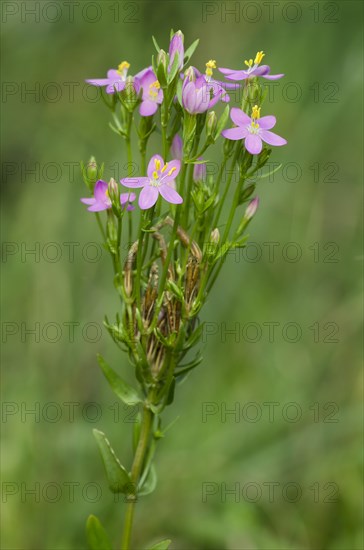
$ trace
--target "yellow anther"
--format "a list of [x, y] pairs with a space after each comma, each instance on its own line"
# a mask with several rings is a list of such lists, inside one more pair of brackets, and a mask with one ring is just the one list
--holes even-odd
[[171, 176], [172, 175], [175, 170], [176, 172], [176, 167], [173, 167], [169, 170], [168, 175], [169, 176]]
[[157, 171], [159, 171], [161, 167], [161, 163], [159, 159], [155, 159], [155, 167]]
[[167, 170], [168, 164], [167, 162], [162, 169], [161, 172], [163, 173]]
[[261, 108], [256, 105], [254, 105], [252, 111], [252, 118], [256, 120], [260, 118], [260, 114]]
[[160, 84], [158, 80], [154, 81], [151, 85], [150, 83], [150, 88], [153, 88], [160, 89]]
[[252, 67], [253, 63], [253, 61], [251, 58], [249, 61], [245, 60], [244, 62], [249, 68]]
[[130, 65], [127, 61], [124, 61], [119, 64], [118, 69], [119, 72], [123, 72], [125, 70], [129, 69]]
[[211, 77], [213, 73], [213, 69], [216, 69], [216, 61], [214, 60], [209, 60], [206, 64], [206, 70], [205, 72], [206, 76]]
[[154, 170], [152, 176], [153, 174], [153, 179], [156, 180], [158, 179], [158, 173], [155, 171]]
[[265, 55], [263, 52], [264, 51], [258, 51], [255, 58], [254, 63], [256, 64], [260, 64], [262, 60]]

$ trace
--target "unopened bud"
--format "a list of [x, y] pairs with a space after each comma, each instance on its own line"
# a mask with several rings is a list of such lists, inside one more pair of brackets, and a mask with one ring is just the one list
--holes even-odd
[[178, 69], [182, 69], [184, 62], [184, 37], [183, 33], [179, 29], [172, 37], [170, 42], [169, 51], [169, 60], [170, 58], [169, 64], [168, 71], [170, 71], [173, 65], [176, 56], [178, 56]]
[[186, 82], [186, 79], [191, 82], [195, 82], [196, 78], [195, 72], [193, 67], [191, 66], [185, 71], [184, 76]]
[[[196, 183], [201, 182], [203, 182], [206, 178], [206, 164], [204, 163], [194, 164], [193, 175], [193, 179]], [[199, 157], [198, 160], [201, 161], [203, 160], [202, 157]]]
[[214, 136], [215, 134], [217, 123], [217, 117], [215, 111], [211, 111], [207, 113], [206, 122], [206, 132], [207, 136]]
[[252, 219], [256, 212], [259, 205], [259, 199], [260, 198], [256, 197], [255, 198], [251, 200], [245, 212], [244, 217], [248, 221]]
[[220, 233], [218, 228], [215, 228], [211, 233], [210, 237], [210, 241], [215, 244], [218, 244], [220, 240]]
[[122, 90], [121, 95], [123, 101], [128, 110], [131, 112], [134, 110], [137, 105], [138, 101], [138, 91], [136, 87], [136, 84], [132, 76], [127, 76], [125, 84], [125, 88]]
[[117, 183], [114, 178], [111, 178], [108, 184], [108, 194], [112, 204], [114, 212], [117, 214], [120, 213], [120, 192], [119, 187]]
[[167, 84], [167, 65], [168, 61], [166, 52], [162, 49], [158, 52], [157, 59], [157, 78], [163, 89]]
[[175, 159], [182, 160], [183, 156], [183, 143], [182, 138], [178, 135], [180, 134], [175, 134], [174, 138], [173, 138], [171, 146], [171, 150], [172, 158]]

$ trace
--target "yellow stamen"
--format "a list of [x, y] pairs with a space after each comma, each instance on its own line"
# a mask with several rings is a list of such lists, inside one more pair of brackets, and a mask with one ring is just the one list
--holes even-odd
[[155, 159], [155, 167], [157, 171], [160, 170], [161, 166], [161, 163], [159, 159]]
[[119, 64], [118, 69], [119, 72], [123, 72], [125, 69], [129, 69], [130, 65], [127, 61], [124, 61]]
[[262, 60], [265, 55], [263, 52], [264, 51], [258, 51], [255, 58], [254, 63], [256, 64], [260, 64]]
[[216, 61], [214, 60], [209, 60], [206, 64], [206, 70], [205, 72], [206, 76], [207, 76], [211, 77], [213, 73], [213, 69], [216, 69]]
[[152, 176], [153, 174], [153, 179], [156, 180], [158, 179], [158, 173], [155, 171], [154, 170]]
[[176, 167], [173, 167], [169, 170], [168, 175], [169, 176], [171, 176], [172, 175], [175, 170], [176, 172]]
[[256, 105], [254, 105], [252, 111], [252, 118], [256, 120], [260, 118], [260, 114], [261, 108]]
[[149, 85], [149, 94], [151, 98], [156, 99], [158, 95], [157, 89], [158, 91], [160, 88], [160, 83], [157, 81], [156, 81]]
[[167, 162], [162, 169], [161, 172], [163, 173], [167, 170], [168, 164]]
[[253, 59], [248, 60], [250, 61], [245, 60], [244, 62], [249, 68], [252, 67], [253, 63]]
[[154, 81], [150, 86], [150, 88], [153, 88], [160, 89], [160, 84], [158, 80]]

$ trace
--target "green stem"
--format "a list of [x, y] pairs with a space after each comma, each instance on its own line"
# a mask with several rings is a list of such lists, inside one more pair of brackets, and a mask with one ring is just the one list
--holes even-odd
[[[132, 484], [136, 492], [147, 450], [153, 424], [154, 415], [150, 409], [144, 406], [140, 435], [133, 462], [130, 476]], [[127, 504], [124, 523], [124, 529], [121, 546], [121, 550], [129, 550], [130, 546], [133, 523], [135, 509], [135, 505], [137, 501], [136, 495], [132, 495], [135, 497]]]
[[[222, 210], [224, 204], [231, 185], [232, 179], [234, 172], [235, 165], [237, 161], [238, 157], [240, 153], [240, 148], [239, 146], [241, 142], [240, 141], [236, 144], [236, 148], [235, 152], [230, 169], [230, 172], [228, 180], [225, 188], [224, 193], [220, 202], [219, 208], [214, 222], [213, 227], [218, 227], [218, 223]], [[223, 162], [224, 164], [224, 168], [226, 164], [226, 162], [225, 158]]]

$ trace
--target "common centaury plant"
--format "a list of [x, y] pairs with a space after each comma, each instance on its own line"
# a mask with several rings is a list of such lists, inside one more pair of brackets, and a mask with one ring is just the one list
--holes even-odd
[[[185, 51], [183, 33], [172, 31], [168, 55], [153, 39], [157, 52], [149, 66], [133, 76], [128, 76], [129, 62], [123, 61], [117, 68], [108, 71], [107, 78], [87, 80], [89, 84], [102, 87], [102, 96], [112, 115], [111, 129], [125, 141], [128, 161], [126, 172], [117, 183], [113, 177], [106, 183], [94, 158], [82, 168], [83, 178], [92, 196], [81, 199], [95, 215], [107, 250], [111, 256], [114, 272], [114, 285], [121, 302], [114, 321], [105, 318], [105, 326], [118, 347], [128, 354], [136, 380], [133, 388], [99, 355], [99, 364], [113, 391], [128, 406], [140, 405], [140, 412], [133, 433], [134, 458], [130, 467], [123, 467], [102, 431], [93, 430], [101, 453], [111, 491], [125, 494], [125, 517], [121, 545], [124, 550], [131, 548], [133, 518], [138, 498], [154, 490], [156, 483], [154, 460], [156, 445], [163, 432], [161, 415], [165, 407], [172, 404], [177, 384], [201, 362], [200, 352], [190, 355], [201, 339], [203, 327], [198, 316], [218, 276], [229, 250], [245, 246], [247, 227], [258, 207], [258, 197], [253, 198], [256, 177], [271, 156], [271, 146], [283, 146], [287, 141], [270, 131], [277, 123], [273, 115], [260, 116], [265, 93], [259, 79], [278, 79], [284, 75], [270, 75], [270, 67], [261, 63], [265, 54], [259, 51], [254, 59], [246, 60], [244, 70], [218, 68], [227, 82], [214, 79], [215, 60], [208, 60], [204, 74], [188, 63], [198, 44], [198, 39]], [[112, 549], [111, 541], [96, 516], [90, 516], [87, 523], [87, 537], [92, 550]], [[217, 173], [210, 174], [205, 165], [217, 151], [212, 146], [218, 141], [222, 141], [222, 155]], [[159, 138], [158, 154], [146, 155], [152, 134], [154, 147]], [[139, 157], [133, 159], [132, 139], [137, 141]], [[170, 540], [157, 543], [153, 548], [168, 549]], [[239, 106], [230, 108], [231, 93]], [[221, 102], [219, 117], [212, 108]], [[233, 127], [226, 129], [230, 115]]]

